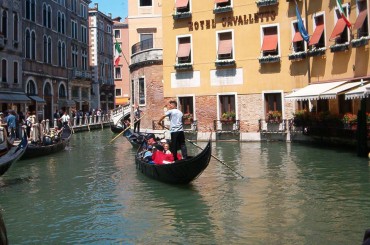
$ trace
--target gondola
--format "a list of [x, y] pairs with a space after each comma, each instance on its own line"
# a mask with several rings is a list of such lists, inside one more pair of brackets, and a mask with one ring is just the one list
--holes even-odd
[[115, 133], [121, 133], [124, 129], [125, 128], [120, 125], [115, 125], [112, 123], [111, 122], [110, 127], [112, 132]]
[[[131, 130], [133, 129], [129, 129], [124, 132], [123, 136], [129, 141], [133, 148], [138, 149], [141, 145], [144, 140], [149, 135], [142, 133], [135, 133]], [[153, 135], [152, 133], [151, 135]]]
[[22, 156], [25, 152], [28, 146], [28, 143], [26, 134], [25, 133], [20, 143], [16, 146], [12, 146], [5, 154], [0, 157], [0, 176], [4, 174], [10, 167], [12, 164], [22, 157]]
[[209, 163], [211, 156], [211, 140], [209, 140], [207, 145], [199, 154], [195, 156], [191, 156], [186, 159], [176, 161], [173, 163], [160, 165], [150, 164], [141, 158], [140, 149], [136, 155], [135, 159], [137, 170], [149, 177], [157, 180], [163, 182], [171, 184], [187, 184], [194, 180], [205, 170]]
[[66, 146], [69, 141], [72, 134], [71, 130], [69, 127], [65, 127], [62, 131], [60, 138], [56, 141], [50, 141], [52, 140], [45, 141], [45, 139], [42, 143], [38, 142], [34, 142], [30, 143], [25, 153], [22, 158], [22, 159], [26, 159], [36, 157], [43, 156], [58, 152], [64, 150]]

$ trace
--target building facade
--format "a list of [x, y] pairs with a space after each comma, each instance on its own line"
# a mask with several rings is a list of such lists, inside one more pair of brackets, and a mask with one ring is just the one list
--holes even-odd
[[129, 103], [130, 87], [129, 63], [130, 61], [129, 48], [128, 22], [125, 18], [124, 22], [120, 22], [121, 18], [118, 17], [113, 20], [113, 52], [115, 52], [115, 47], [116, 43], [119, 45], [121, 52], [119, 55], [119, 59], [118, 64], [115, 64], [114, 69], [115, 96], [115, 106], [125, 105]]
[[162, 2], [157, 0], [143, 0], [139, 1], [133, 0], [129, 0], [128, 11], [129, 48], [130, 56], [130, 101], [131, 105], [138, 105], [145, 114], [141, 121], [141, 128], [153, 128], [153, 122], [163, 114], [163, 108], [165, 104], [163, 94], [163, 50], [162, 10]]
[[113, 49], [112, 30], [113, 22], [110, 14], [108, 16], [99, 11], [98, 5], [96, 2], [93, 8], [89, 8], [89, 26], [90, 58], [90, 65], [92, 68], [92, 107], [95, 109], [101, 109], [105, 112], [114, 108], [114, 93], [113, 64]]
[[[328, 4], [321, 1], [297, 1], [297, 7], [295, 1], [260, 0], [256, 1], [228, 0], [203, 2], [188, 0], [176, 0], [173, 5], [163, 5], [163, 26], [170, 27], [163, 30], [164, 49], [163, 60], [164, 98], [169, 99], [176, 99], [184, 113], [197, 122], [199, 132], [204, 132], [210, 129], [220, 132], [234, 132], [238, 139], [258, 139], [262, 137], [260, 133], [274, 127], [278, 130], [285, 126], [282, 120], [292, 118], [293, 113], [299, 109], [314, 110], [318, 112], [329, 110], [335, 113], [343, 113], [348, 110], [355, 111], [358, 106], [358, 97], [348, 101], [338, 92], [334, 97], [306, 96], [302, 97], [290, 96], [292, 92], [310, 85], [320, 83], [332, 84], [325, 86], [327, 90], [344, 85], [334, 82], [343, 81], [352, 89], [369, 80], [370, 73], [369, 58], [369, 18], [368, 1], [343, 1], [341, 6], [352, 25], [351, 29], [346, 25], [335, 0], [330, 0]], [[298, 27], [297, 8], [302, 18], [302, 22], [309, 34], [309, 42], [304, 41]], [[270, 126], [269, 116], [274, 112], [280, 121]]]

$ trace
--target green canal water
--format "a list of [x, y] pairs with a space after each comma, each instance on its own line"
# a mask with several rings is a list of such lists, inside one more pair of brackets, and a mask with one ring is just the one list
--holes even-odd
[[[70, 144], [65, 151], [51, 156], [17, 162], [0, 180], [0, 207], [7, 227], [10, 244], [327, 244], [361, 244], [365, 229], [370, 228], [370, 168], [368, 159], [357, 158], [353, 152], [280, 142], [262, 143], [217, 142], [213, 144], [213, 154], [223, 160], [246, 178], [242, 179], [216, 160], [212, 159], [209, 166], [201, 176], [189, 186], [172, 186], [152, 180], [136, 171], [134, 160], [135, 152], [123, 137], [109, 143], [114, 136], [108, 128], [101, 131], [82, 132], [72, 136]], [[191, 145], [187, 145], [194, 152], [198, 151]], [[198, 142], [202, 147], [206, 143]]]

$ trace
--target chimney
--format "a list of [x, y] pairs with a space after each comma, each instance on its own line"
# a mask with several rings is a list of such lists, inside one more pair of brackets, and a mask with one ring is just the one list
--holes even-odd
[[108, 16], [111, 20], [112, 18], [112, 14], [110, 13], [108, 13]]
[[98, 3], [94, 3], [95, 9], [98, 10]]

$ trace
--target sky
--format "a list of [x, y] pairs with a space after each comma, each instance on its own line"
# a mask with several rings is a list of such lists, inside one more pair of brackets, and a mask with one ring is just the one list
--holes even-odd
[[98, 7], [99, 11], [100, 11], [107, 15], [110, 13], [112, 14], [112, 18], [119, 16], [123, 19], [125, 19], [126, 16], [127, 18], [128, 0], [91, 0], [91, 5], [90, 3], [89, 7], [94, 7], [94, 3], [98, 3]]

